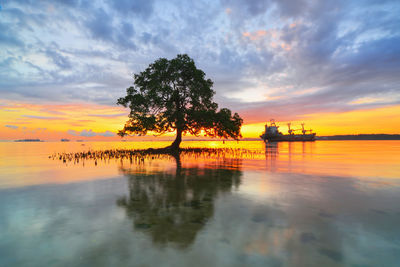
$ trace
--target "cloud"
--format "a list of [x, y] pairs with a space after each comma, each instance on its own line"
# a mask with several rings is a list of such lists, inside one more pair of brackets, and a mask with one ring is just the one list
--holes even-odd
[[6, 127], [12, 129], [18, 129], [19, 127], [20, 126], [10, 125], [3, 125]]
[[105, 11], [102, 7], [98, 9], [93, 11], [90, 19], [85, 22], [86, 26], [89, 31], [91, 36], [96, 39], [109, 43], [114, 46], [121, 47], [127, 49], [136, 50], [137, 47], [131, 38], [134, 36], [135, 32], [133, 25], [129, 22], [125, 21], [118, 22], [114, 22], [114, 17], [110, 13]]
[[115, 133], [114, 133], [110, 131], [105, 131], [107, 132], [99, 133], [98, 134], [98, 135], [106, 137], [110, 137], [115, 136]]
[[[245, 115], [246, 121], [261, 117], [278, 110], [288, 116], [297, 116], [311, 112], [336, 111], [367, 108], [378, 104], [391, 105], [399, 101], [397, 94], [400, 89], [400, 17], [400, 3], [396, 0], [380, 2], [364, 0], [344, 1], [234, 0], [182, 2], [176, 1], [126, 1], [99, 1], [92, 5], [89, 1], [60, 0], [57, 5], [50, 1], [7, 1], [3, 6], [0, 28], [0, 90], [2, 98], [16, 101], [69, 103], [74, 102], [90, 102], [114, 106], [117, 98], [125, 95], [125, 89], [132, 84], [132, 74], [143, 70], [158, 57], [172, 58], [178, 53], [188, 53], [213, 81], [217, 100], [221, 106], [227, 106]], [[351, 105], [358, 99], [373, 99], [383, 101]], [[253, 103], [248, 96], [252, 91], [257, 98]], [[114, 117], [107, 114], [94, 114], [93, 117]], [[55, 118], [51, 117], [31, 116], [36, 119]]]
[[137, 1], [123, 0], [117, 1], [109, 0], [108, 2], [112, 8], [119, 12], [124, 16], [129, 15], [136, 15], [146, 19], [152, 14], [153, 10], [153, 5], [154, 1], [152, 0], [135, 0]]
[[79, 136], [79, 133], [77, 131], [73, 130], [68, 130], [67, 133], [74, 136]]
[[126, 111], [125, 113], [108, 114], [90, 114], [87, 116], [96, 117], [111, 118], [119, 117], [123, 116], [127, 116], [127, 115]]
[[101, 8], [97, 9], [99, 10], [94, 10], [93, 14], [93, 18], [87, 22], [86, 26], [90, 31], [92, 36], [95, 38], [103, 40], [111, 40], [112, 38], [113, 31], [112, 22], [112, 17]]
[[90, 129], [91, 130], [82, 130], [79, 135], [81, 136], [90, 137], [96, 136], [97, 134]]
[[66, 115], [66, 113], [64, 112], [59, 111], [55, 110], [48, 109], [44, 108], [45, 109], [41, 109], [38, 111], [51, 114], [60, 115]]
[[95, 132], [92, 130], [91, 129], [87, 130], [85, 129], [80, 132], [73, 130], [68, 130], [67, 133], [74, 136], [79, 136], [90, 137], [99, 136], [110, 137], [115, 136], [115, 133], [111, 132], [112, 131], [99, 132]]
[[8, 23], [3, 23], [1, 20], [0, 23], [0, 44], [2, 44], [8, 46], [14, 46], [23, 47], [24, 44], [23, 43], [20, 39], [13, 34], [12, 29], [13, 27]]
[[58, 52], [59, 51], [53, 50], [47, 50], [45, 53], [53, 62], [55, 64], [59, 67], [63, 69], [69, 69], [73, 66], [72, 65], [69, 59]]
[[34, 119], [50, 120], [63, 120], [66, 118], [58, 117], [54, 117], [44, 116], [28, 115], [22, 115], [22, 117], [24, 117]]

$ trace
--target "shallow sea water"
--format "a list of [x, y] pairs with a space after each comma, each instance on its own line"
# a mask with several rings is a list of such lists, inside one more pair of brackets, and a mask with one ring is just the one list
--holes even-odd
[[168, 144], [164, 142], [96, 142], [0, 143], [0, 266], [313, 266], [400, 266], [400, 141], [326, 141], [268, 144], [256, 141], [226, 142], [188, 142], [181, 143], [185, 147], [245, 148], [247, 152], [242, 154], [228, 153], [224, 155], [182, 155], [178, 165], [176, 158], [164, 157], [138, 162], [112, 159], [95, 161], [65, 162], [48, 157], [57, 152], [74, 152], [100, 149], [162, 147]]

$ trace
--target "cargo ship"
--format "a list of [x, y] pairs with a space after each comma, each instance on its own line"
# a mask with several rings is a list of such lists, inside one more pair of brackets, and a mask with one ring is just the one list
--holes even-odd
[[[291, 123], [288, 123], [288, 134], [284, 134], [278, 130], [279, 126], [277, 126], [273, 118], [268, 126], [268, 122], [265, 126], [265, 131], [260, 137], [266, 142], [271, 142], [290, 141], [288, 142], [295, 141], [314, 141], [317, 133], [313, 133], [311, 129], [307, 130], [304, 127], [304, 123], [301, 124], [302, 128], [300, 129], [292, 129], [291, 127]], [[301, 133], [297, 134], [295, 132], [297, 131], [301, 131]]]

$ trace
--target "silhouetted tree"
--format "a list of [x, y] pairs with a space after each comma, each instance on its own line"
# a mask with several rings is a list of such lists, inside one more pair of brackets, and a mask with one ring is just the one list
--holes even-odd
[[213, 83], [210, 79], [205, 79], [205, 73], [196, 67], [194, 61], [184, 53], [171, 60], [160, 58], [148, 66], [146, 70], [134, 75], [134, 86], [128, 87], [126, 96], [118, 99], [117, 103], [130, 108], [129, 119], [118, 135], [134, 134], [145, 135], [150, 131], [159, 134], [176, 131], [176, 140], [167, 148], [178, 149], [182, 139], [182, 134], [188, 133], [197, 136], [203, 132], [205, 136], [237, 139], [241, 138], [240, 130], [243, 120], [236, 112], [233, 116], [229, 109], [224, 108], [218, 111], [218, 104], [212, 101], [215, 93], [212, 89]]

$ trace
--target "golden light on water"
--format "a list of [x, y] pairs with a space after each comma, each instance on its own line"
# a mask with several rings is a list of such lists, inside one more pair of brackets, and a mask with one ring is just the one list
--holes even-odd
[[[229, 141], [225, 142], [219, 141], [184, 141], [181, 147], [198, 147], [220, 149], [223, 153], [211, 155], [212, 154], [198, 155], [183, 154], [181, 158], [182, 167], [198, 166], [213, 167], [214, 163], [222, 164], [224, 160], [237, 159], [236, 163], [230, 160], [227, 164], [240, 164], [241, 168], [251, 170], [261, 170], [273, 173], [295, 173], [352, 177], [379, 177], [396, 179], [400, 177], [400, 141], [328, 141], [280, 143], [265, 146], [262, 141]], [[0, 156], [2, 160], [0, 164], [4, 177], [9, 177], [1, 181], [1, 187], [8, 187], [47, 183], [64, 183], [118, 176], [118, 166], [122, 165], [128, 168], [140, 168], [139, 164], [131, 163], [127, 160], [114, 159], [106, 160], [98, 160], [97, 166], [93, 160], [82, 160], [78, 163], [71, 161], [64, 163], [57, 158], [49, 159], [54, 153], [67, 153], [89, 151], [99, 151], [107, 149], [130, 149], [159, 148], [167, 146], [170, 142], [48, 142], [44, 143], [1, 143]], [[153, 171], [169, 169], [174, 172], [176, 165], [176, 161], [170, 157], [151, 160], [145, 160], [145, 169]]]

